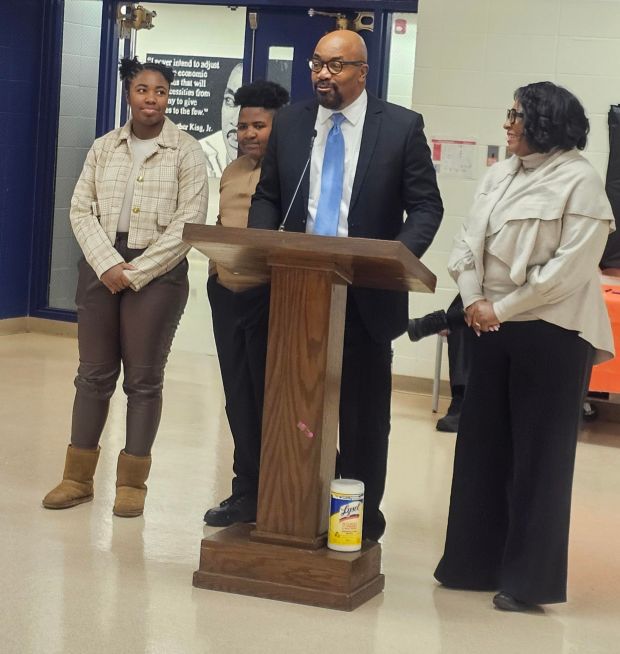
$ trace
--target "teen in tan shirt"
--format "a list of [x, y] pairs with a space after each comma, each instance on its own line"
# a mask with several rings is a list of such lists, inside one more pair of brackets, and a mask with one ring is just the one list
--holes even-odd
[[[218, 264], [211, 268], [207, 289], [212, 311], [213, 327], [225, 394], [227, 415], [234, 441], [232, 495], [205, 513], [204, 520], [210, 526], [224, 526], [237, 522], [248, 522], [256, 519], [261, 432], [268, 322], [269, 292], [268, 279], [233, 274]], [[289, 101], [288, 91], [273, 82], [258, 81], [240, 88], [235, 94], [235, 104], [240, 107], [237, 135], [242, 155], [225, 169], [221, 179], [219, 224], [228, 227], [247, 228], [250, 203], [260, 176], [261, 166], [276, 111]]]

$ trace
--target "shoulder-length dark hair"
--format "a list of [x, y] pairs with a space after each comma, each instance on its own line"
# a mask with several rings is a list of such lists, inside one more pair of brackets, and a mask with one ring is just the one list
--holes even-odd
[[565, 150], [577, 148], [581, 151], [585, 148], [590, 127], [583, 107], [579, 100], [568, 90], [551, 82], [546, 81], [534, 83], [518, 88], [515, 92], [514, 97], [521, 105], [524, 114], [523, 123], [525, 138], [532, 149], [538, 152], [547, 152], [554, 148]]

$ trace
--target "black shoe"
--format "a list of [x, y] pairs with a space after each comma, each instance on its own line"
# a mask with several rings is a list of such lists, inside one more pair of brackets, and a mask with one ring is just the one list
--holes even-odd
[[[449, 432], [457, 433], [458, 429], [463, 398], [462, 394], [456, 393], [453, 389], [453, 396], [451, 403], [445, 416], [438, 420], [436, 427], [436, 431]], [[456, 386], [457, 392], [460, 387]]]
[[364, 521], [362, 531], [362, 536], [364, 540], [368, 540], [378, 542], [384, 534], [386, 526], [386, 522], [383, 513], [378, 509], [373, 519], [371, 519], [370, 510], [364, 517]]
[[219, 506], [209, 509], [204, 516], [204, 521], [208, 526], [224, 527], [239, 522], [255, 522], [257, 511], [257, 498], [247, 495], [235, 496], [233, 495], [221, 502]]
[[453, 414], [448, 413], [443, 417], [438, 420], [436, 424], [436, 430], [442, 432], [447, 432], [454, 433], [458, 432], [458, 429], [460, 417], [460, 411], [459, 413]]
[[582, 413], [582, 417], [584, 422], [591, 422], [595, 421], [598, 417], [598, 408], [593, 404], [587, 401], [583, 403]]
[[511, 595], [503, 591], [499, 591], [493, 598], [493, 604], [500, 610], [517, 612], [534, 611], [541, 611], [540, 607], [534, 604], [529, 604], [516, 599]]
[[447, 318], [445, 311], [441, 310], [431, 313], [419, 318], [409, 320], [407, 332], [410, 340], [415, 342], [430, 335], [436, 334], [441, 331], [449, 329]]

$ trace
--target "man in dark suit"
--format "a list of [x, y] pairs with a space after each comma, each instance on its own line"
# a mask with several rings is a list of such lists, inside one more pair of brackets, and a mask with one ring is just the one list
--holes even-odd
[[[345, 30], [329, 33], [318, 42], [310, 63], [316, 99], [282, 108], [275, 121], [249, 216], [248, 227], [278, 229], [287, 215], [284, 227], [289, 231], [401, 241], [419, 258], [429, 246], [441, 222], [443, 209], [420, 115], [367, 94], [365, 87], [368, 69], [365, 43], [357, 33]], [[347, 302], [340, 402], [339, 470], [341, 477], [359, 479], [365, 483], [364, 536], [376, 540], [384, 533], [385, 521], [379, 507], [384, 492], [390, 422], [391, 378], [391, 340], [405, 332], [408, 322], [408, 293], [350, 287]], [[295, 190], [311, 153], [311, 163], [296, 195]]]

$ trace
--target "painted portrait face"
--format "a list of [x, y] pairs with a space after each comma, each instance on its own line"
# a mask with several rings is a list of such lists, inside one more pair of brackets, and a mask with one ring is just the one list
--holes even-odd
[[237, 150], [238, 146], [237, 137], [237, 124], [239, 112], [239, 108], [234, 106], [234, 95], [237, 90], [242, 84], [242, 74], [243, 70], [241, 62], [232, 69], [229, 77], [224, 94], [221, 112], [221, 123], [222, 135], [227, 153], [228, 159], [232, 161], [237, 157]]

